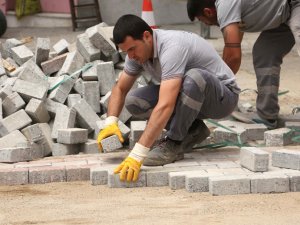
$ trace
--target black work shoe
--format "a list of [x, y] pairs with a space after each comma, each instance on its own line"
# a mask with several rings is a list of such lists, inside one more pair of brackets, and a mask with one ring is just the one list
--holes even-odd
[[203, 121], [201, 120], [195, 120], [190, 128], [188, 132], [188, 135], [183, 139], [182, 144], [181, 143], [183, 153], [193, 152], [193, 147], [195, 144], [199, 144], [203, 141], [210, 135], [210, 131]]
[[148, 166], [161, 166], [167, 164], [172, 163], [176, 161], [181, 160], [184, 158], [184, 154], [182, 152], [181, 148], [181, 144], [166, 137], [166, 138], [161, 139], [158, 144], [153, 147], [148, 154], [148, 155], [144, 161], [143, 160], [143, 165]]

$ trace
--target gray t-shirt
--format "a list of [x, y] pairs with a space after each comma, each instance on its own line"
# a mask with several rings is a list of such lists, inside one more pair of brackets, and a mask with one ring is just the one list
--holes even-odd
[[149, 60], [141, 65], [136, 61], [126, 56], [124, 70], [128, 75], [138, 75], [143, 69], [149, 73], [158, 83], [162, 80], [166, 80], [178, 77], [183, 77], [188, 70], [196, 68], [207, 71], [217, 77], [223, 83], [231, 87], [236, 93], [240, 90], [237, 86], [235, 80], [235, 76], [231, 70], [222, 59], [211, 45], [205, 40], [196, 34], [184, 31], [176, 31], [155, 29], [153, 32], [153, 39], [154, 55], [153, 60]]
[[216, 0], [216, 3], [215, 3], [217, 11], [219, 25], [221, 30], [229, 24], [238, 22], [242, 31], [249, 32], [257, 32], [265, 30], [272, 29], [277, 27], [281, 24], [286, 22], [290, 15], [290, 8], [287, 0]]

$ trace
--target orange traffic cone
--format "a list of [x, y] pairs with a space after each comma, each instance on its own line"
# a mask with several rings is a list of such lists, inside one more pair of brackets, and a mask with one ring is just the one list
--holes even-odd
[[157, 28], [154, 17], [153, 11], [152, 4], [151, 0], [143, 0], [142, 17], [143, 20], [148, 23], [149, 26], [154, 29]]

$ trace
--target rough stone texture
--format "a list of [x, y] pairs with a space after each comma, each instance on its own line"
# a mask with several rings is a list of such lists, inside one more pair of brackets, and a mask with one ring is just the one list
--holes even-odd
[[130, 126], [131, 131], [130, 136], [130, 138], [136, 142], [139, 140], [145, 129], [147, 125], [147, 121], [131, 121]]
[[2, 55], [4, 59], [5, 57], [5, 59], [9, 57], [12, 57], [12, 53], [11, 49], [14, 47], [16, 47], [22, 45], [22, 42], [14, 38], [12, 38], [5, 40], [5, 42], [3, 44], [3, 50]]
[[32, 160], [31, 153], [31, 148], [29, 147], [9, 147], [7, 148], [1, 148], [0, 151], [0, 162], [4, 162], [8, 163], [25, 161]]
[[6, 73], [3, 63], [2, 59], [3, 60], [1, 53], [0, 51], [0, 76], [6, 75]]
[[54, 51], [58, 54], [56, 55], [59, 55], [67, 52], [68, 50], [69, 43], [64, 39], [62, 39], [55, 44], [53, 46]]
[[74, 106], [75, 104], [81, 100], [81, 95], [79, 94], [69, 94], [67, 100], [67, 106], [70, 108]]
[[91, 62], [96, 60], [100, 60], [100, 53], [101, 53], [100, 49], [97, 48], [91, 43], [87, 34], [83, 33], [83, 34], [77, 36], [76, 46], [81, 55], [83, 56], [86, 62]]
[[228, 195], [245, 194], [249, 194], [250, 192], [250, 180], [247, 176], [243, 175], [235, 175], [229, 176], [230, 175], [226, 176], [222, 176], [210, 177], [209, 180], [209, 192], [213, 195]]
[[0, 136], [4, 136], [15, 130], [18, 130], [23, 128], [30, 124], [32, 121], [31, 119], [23, 109], [22, 109], [9, 116], [2, 120], [0, 120]]
[[147, 171], [147, 186], [150, 187], [168, 186], [169, 184], [169, 178], [168, 176], [169, 172], [172, 172], [172, 170], [158, 170], [160, 169], [152, 171]]
[[8, 169], [0, 168], [0, 185], [21, 185], [28, 184], [28, 168], [16, 168]]
[[70, 128], [66, 129], [58, 129], [58, 134], [57, 141], [58, 143], [67, 144], [76, 144], [85, 143], [88, 139], [88, 131], [87, 129], [77, 128]]
[[37, 143], [43, 147], [44, 155], [45, 156], [47, 156], [51, 154], [52, 152], [53, 141], [51, 137], [51, 129], [49, 124], [45, 123], [38, 123], [39, 126], [42, 131], [44, 137], [41, 141], [37, 142]]
[[277, 129], [268, 131], [265, 132], [265, 136], [264, 137], [266, 146], [284, 146], [288, 145], [292, 143], [293, 132], [291, 129], [287, 128], [279, 128], [281, 129]]
[[57, 108], [56, 113], [56, 114], [52, 130], [51, 136], [53, 139], [57, 139], [58, 137], [58, 130], [61, 129], [74, 128], [75, 124], [76, 116], [76, 110], [73, 108], [69, 108], [65, 106]]
[[254, 147], [242, 147], [240, 151], [240, 164], [244, 167], [254, 172], [263, 172], [268, 171], [269, 161], [269, 154], [266, 152], [258, 148]]
[[7, 84], [5, 85], [4, 86], [4, 87], [0, 89], [0, 98], [3, 100], [9, 95], [13, 93], [12, 90], [12, 86], [8, 84]]
[[[93, 63], [93, 66], [86, 71], [83, 71], [82, 75], [82, 79], [85, 81], [98, 81], [97, 69], [97, 65], [101, 63], [103, 61], [99, 60], [95, 60]], [[99, 90], [100, 92], [100, 89]]]
[[3, 106], [1, 97], [0, 100], [0, 120], [4, 119], [3, 118], [3, 111], [2, 106]]
[[37, 41], [35, 53], [35, 62], [38, 66], [39, 65], [43, 62], [47, 60], [48, 60], [49, 56], [50, 48], [50, 39], [48, 38], [37, 38]]
[[34, 123], [45, 123], [49, 122], [50, 118], [49, 114], [43, 101], [36, 99], [31, 99], [27, 105], [25, 109], [26, 113], [30, 116]]
[[39, 143], [38, 142], [43, 140], [44, 138], [43, 132], [42, 131], [38, 123], [33, 125], [29, 126], [21, 130], [22, 134], [28, 139], [29, 142]]
[[21, 96], [26, 102], [29, 102], [31, 98], [36, 98], [41, 100], [45, 100], [47, 94], [48, 88], [48, 86], [35, 83], [31, 83], [31, 82], [18, 79], [15, 82], [12, 90], [18, 92]]
[[44, 167], [30, 168], [29, 171], [29, 183], [32, 184], [42, 184], [54, 182], [62, 182], [66, 181], [66, 174], [65, 167], [61, 166], [62, 167]]
[[29, 60], [21, 66], [22, 69], [18, 75], [18, 77], [19, 79], [33, 83], [40, 84], [47, 87], [49, 86], [47, 80], [47, 78], [41, 69], [37, 66], [35, 62], [31, 59], [32, 60]]
[[300, 190], [300, 173], [289, 173], [291, 174], [287, 174], [289, 178], [290, 186], [290, 191], [293, 192], [299, 192]]
[[119, 174], [113, 174], [115, 173], [111, 170], [109, 170], [108, 173], [108, 187], [113, 188], [127, 188], [142, 187], [146, 187], [147, 183], [146, 178], [146, 173], [142, 171], [139, 173], [139, 177], [137, 182], [132, 182], [120, 181]]
[[41, 66], [44, 73], [48, 75], [52, 74], [59, 71], [63, 65], [67, 57], [68, 53], [66, 53], [61, 55], [60, 55], [53, 58], [47, 61], [41, 63]]
[[185, 180], [185, 189], [189, 192], [208, 192], [209, 190], [209, 176], [206, 172], [206, 174], [202, 173], [198, 173], [193, 171], [193, 172], [187, 174]]
[[90, 180], [90, 167], [89, 167], [85, 165], [81, 166], [66, 166], [66, 180], [67, 182], [78, 181], [86, 181]]
[[97, 67], [98, 80], [100, 84], [100, 94], [103, 95], [107, 94], [110, 90], [111, 91], [116, 82], [116, 78], [117, 78], [114, 70], [114, 66], [112, 62], [105, 62], [98, 64]]
[[264, 173], [263, 175], [254, 175], [250, 176], [251, 180], [251, 193], [280, 193], [289, 192], [290, 188], [289, 180], [288, 176], [285, 175], [273, 174]]
[[83, 152], [85, 154], [93, 154], [98, 153], [100, 152], [98, 146], [97, 140], [89, 139], [88, 140], [86, 143], [82, 144], [81, 148], [80, 148], [82, 153]]
[[12, 58], [20, 65], [22, 65], [23, 64], [34, 56], [33, 52], [28, 48], [24, 45], [20, 45], [22, 46], [18, 46], [11, 49]]
[[119, 139], [117, 135], [113, 135], [111, 136], [110, 136], [106, 138], [101, 141], [101, 145], [104, 152], [111, 152], [122, 147], [122, 144]]
[[16, 131], [11, 132], [7, 135], [1, 138], [0, 139], [0, 150], [1, 148], [18, 147], [29, 147], [29, 144], [27, 138], [18, 130], [14, 130]]
[[53, 143], [52, 148], [52, 155], [55, 156], [71, 155], [78, 154], [80, 150], [80, 145], [76, 145], [76, 144], [73, 145], [69, 144]]
[[179, 171], [181, 172], [171, 172], [168, 174], [169, 182], [168, 180], [169, 186], [172, 190], [182, 189], [185, 188], [185, 176], [186, 174], [187, 173]]
[[15, 92], [7, 96], [4, 100], [2, 104], [3, 108], [4, 115], [7, 116], [12, 114], [23, 108], [25, 106], [25, 102], [24, 101], [21, 97], [17, 92]]
[[73, 107], [75, 108], [76, 112], [77, 122], [80, 126], [80, 127], [88, 129], [89, 133], [97, 129], [96, 122], [100, 120], [100, 119], [97, 114], [96, 114], [88, 103], [83, 99], [80, 100], [80, 101], [76, 103]]
[[47, 98], [45, 101], [45, 105], [48, 112], [51, 118], [54, 118], [55, 117], [57, 108], [61, 107], [65, 107], [64, 105], [58, 102], [56, 102], [52, 100]]
[[283, 150], [278, 150], [274, 152], [272, 152], [272, 166], [277, 167], [285, 168], [290, 169], [300, 170], [300, 151], [293, 150], [289, 150], [281, 149]]
[[236, 142], [234, 143], [239, 143], [238, 138], [239, 135], [241, 143], [244, 143], [248, 141], [247, 136], [246, 130], [243, 128], [238, 127], [230, 128], [233, 132], [230, 131], [220, 127], [215, 129], [213, 134], [215, 140], [218, 140], [218, 142], [227, 141]]
[[73, 88], [75, 92], [81, 95], [82, 95], [83, 91], [83, 81], [80, 77], [79, 79], [77, 79], [75, 83]]
[[98, 81], [84, 81], [83, 84], [83, 91], [82, 96], [86, 101], [92, 108], [96, 113], [100, 113], [101, 112], [100, 107], [100, 98], [99, 85]]
[[106, 185], [108, 182], [108, 171], [104, 169], [101, 167], [94, 167], [96, 168], [91, 168], [90, 175], [91, 184], [94, 185]]
[[84, 64], [84, 60], [80, 53], [77, 51], [73, 51], [75, 52], [68, 53], [68, 54], [65, 60], [63, 65], [59, 71], [58, 70], [58, 75], [67, 74], [71, 75], [73, 73], [83, 67], [85, 63]]

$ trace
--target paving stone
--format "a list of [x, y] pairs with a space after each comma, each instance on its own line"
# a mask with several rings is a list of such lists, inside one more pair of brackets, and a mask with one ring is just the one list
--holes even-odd
[[43, 140], [44, 136], [41, 129], [40, 128], [39, 124], [33, 124], [35, 125], [28, 126], [25, 128], [21, 130], [22, 134], [27, 138], [29, 142], [34, 142], [36, 143], [42, 140]]
[[48, 38], [37, 38], [37, 41], [35, 53], [35, 62], [37, 65], [41, 65], [42, 62], [47, 61], [49, 57], [50, 47], [50, 39]]
[[139, 140], [145, 129], [147, 125], [147, 121], [131, 121], [130, 124], [131, 134], [130, 132], [130, 136], [136, 143]]
[[83, 80], [80, 78], [78, 78], [75, 83], [73, 87], [74, 91], [79, 94], [82, 95], [83, 93]]
[[168, 175], [169, 173], [174, 171], [174, 169], [165, 169], [159, 170], [160, 169], [156, 170], [147, 171], [147, 187], [153, 187], [168, 186], [169, 184], [169, 177]]
[[50, 118], [50, 116], [43, 101], [36, 99], [31, 99], [27, 105], [25, 109], [26, 113], [30, 116], [33, 122], [38, 123], [45, 123], [49, 122]]
[[54, 118], [55, 117], [57, 108], [61, 107], [65, 107], [65, 105], [63, 105], [63, 104], [52, 100], [48, 98], [45, 101], [45, 105], [48, 112], [51, 118]]
[[27, 102], [29, 102], [31, 98], [37, 98], [35, 99], [45, 100], [47, 95], [48, 90], [48, 86], [43, 85], [35, 83], [31, 83], [31, 82], [18, 79], [15, 82], [12, 90], [19, 93], [22, 98]]
[[83, 84], [83, 91], [82, 96], [86, 101], [92, 108], [96, 113], [100, 113], [101, 112], [100, 107], [100, 98], [99, 85], [98, 81], [84, 81]]
[[4, 87], [0, 89], [0, 98], [3, 100], [9, 95], [13, 93], [12, 88], [12, 86], [8, 84], [7, 84], [5, 85], [4, 86]]
[[116, 78], [117, 78], [114, 70], [114, 66], [112, 62], [104, 62], [97, 65], [97, 70], [98, 80], [100, 84], [100, 94], [103, 95], [107, 94], [110, 90], [111, 91], [114, 86], [116, 82]]
[[57, 139], [58, 137], [58, 130], [61, 129], [73, 128], [75, 126], [76, 114], [76, 110], [73, 108], [69, 108], [65, 106], [64, 106], [56, 109], [56, 114], [52, 130], [51, 136], [53, 139]]
[[57, 141], [58, 143], [67, 144], [76, 144], [85, 143], [88, 139], [88, 131], [87, 129], [77, 128], [69, 128], [65, 129], [58, 129], [58, 134]]
[[98, 128], [97, 127], [96, 122], [100, 120], [100, 119], [97, 114], [96, 114], [88, 103], [83, 99], [82, 99], [73, 106], [76, 110], [77, 123], [79, 124], [81, 128], [85, 128], [88, 129], [89, 133], [93, 131]]
[[11, 48], [11, 53], [12, 57], [15, 61], [16, 62], [20, 65], [24, 64], [27, 61], [32, 58], [33, 58], [34, 55], [32, 51], [24, 45], [20, 45], [22, 46], [16, 46], [18, 47]]
[[287, 128], [279, 128], [281, 129], [277, 129], [268, 131], [265, 132], [265, 136], [264, 137], [266, 146], [284, 146], [288, 145], [292, 143], [293, 132], [291, 129]]
[[214, 139], [215, 140], [218, 142], [229, 141], [237, 143], [239, 143], [238, 135], [240, 138], [241, 143], [246, 143], [248, 139], [247, 138], [247, 134], [245, 129], [243, 128], [238, 127], [230, 128], [233, 132], [230, 131], [219, 127], [220, 128], [216, 128], [213, 133]]
[[67, 182], [78, 181], [86, 181], [90, 180], [90, 167], [86, 165], [87, 166], [66, 166], [66, 180]]
[[300, 190], [300, 173], [287, 173], [288, 178], [289, 176], [290, 187], [290, 191], [293, 192], [299, 192]]
[[250, 180], [247, 176], [243, 175], [235, 175], [233, 176], [222, 176], [210, 177], [209, 180], [209, 192], [213, 195], [228, 195], [245, 194], [249, 194], [250, 192]]
[[0, 97], [0, 120], [4, 119], [3, 118], [3, 108], [2, 110], [3, 107], [2, 100]]
[[[126, 126], [123, 122], [119, 120], [118, 123], [119, 128], [124, 139], [127, 139], [129, 135], [131, 130], [130, 129], [130, 128]], [[95, 136], [97, 136], [100, 131], [100, 130], [104, 129], [105, 125], [105, 120], [100, 120], [96, 122], [97, 128], [95, 131]]]
[[25, 127], [31, 123], [32, 121], [31, 119], [23, 109], [20, 110], [14, 113], [2, 120], [0, 120], [0, 136], [4, 136], [8, 134], [13, 131], [21, 129]]
[[89, 139], [88, 140], [86, 143], [82, 144], [81, 149], [80, 147], [82, 153], [87, 154], [93, 154], [98, 153], [100, 152], [98, 148], [98, 145], [97, 140]]
[[6, 72], [4, 67], [3, 60], [1, 53], [0, 51], [0, 76], [6, 75]]
[[71, 155], [78, 154], [80, 150], [80, 145], [74, 144], [69, 144], [53, 143], [52, 148], [52, 155], [55, 156], [60, 156]]
[[198, 173], [193, 171], [193, 172], [186, 174], [185, 181], [185, 189], [189, 192], [208, 192], [209, 190], [209, 177], [208, 173]]
[[9, 134], [1, 138], [0, 139], [0, 150], [1, 148], [18, 147], [30, 147], [30, 146], [27, 139], [19, 130], [16, 130], [9, 133]]
[[0, 162], [12, 163], [16, 162], [32, 160], [33, 159], [32, 154], [31, 148], [29, 147], [8, 147], [6, 148], [1, 148], [0, 151]]
[[76, 45], [77, 49], [84, 58], [86, 62], [91, 62], [96, 60], [100, 60], [100, 53], [101, 53], [100, 49], [96, 48], [90, 41], [88, 35], [85, 33], [78, 35], [77, 38]]
[[41, 67], [44, 73], [48, 75], [52, 74], [59, 71], [62, 67], [67, 57], [68, 53], [67, 53], [60, 55], [46, 61], [41, 63]]
[[[98, 81], [97, 69], [97, 65], [103, 62], [100, 60], [96, 60], [92, 62], [93, 64], [93, 66], [87, 70], [82, 72], [82, 79], [85, 81]], [[99, 87], [99, 92], [100, 90], [100, 85]]]
[[82, 68], [84, 65], [85, 64], [84, 59], [78, 51], [76, 51], [74, 52], [68, 53], [68, 54], [65, 60], [63, 65], [59, 71], [58, 70], [58, 74], [59, 76], [63, 74], [72, 74], [76, 71]]
[[32, 184], [42, 184], [54, 182], [62, 182], [66, 181], [66, 172], [65, 167], [38, 167], [36, 168], [30, 168], [29, 171], [29, 183]]
[[258, 148], [254, 147], [242, 147], [240, 153], [240, 164], [244, 167], [254, 172], [263, 172], [268, 170], [269, 162], [269, 154], [266, 152]]
[[25, 102], [24, 101], [21, 97], [17, 92], [15, 92], [7, 96], [4, 100], [2, 104], [4, 115], [7, 116], [12, 114], [23, 108], [25, 106]]
[[101, 141], [101, 145], [104, 152], [111, 152], [122, 147], [123, 146], [119, 139], [117, 135], [113, 135], [111, 136], [110, 136], [106, 138]]
[[14, 38], [9, 38], [11, 39], [6, 39], [4, 43], [3, 44], [3, 50], [2, 54], [3, 58], [12, 57], [11, 49], [14, 47], [16, 47], [22, 45], [22, 42]]
[[181, 189], [185, 188], [185, 178], [186, 172], [185, 172], [179, 171], [181, 172], [170, 172], [168, 175], [168, 180], [169, 178], [168, 184], [169, 182], [169, 187], [173, 190]]
[[74, 106], [75, 104], [81, 100], [81, 95], [79, 94], [69, 94], [67, 98], [67, 106], [70, 108]]
[[289, 192], [290, 188], [289, 179], [289, 177], [285, 175], [281, 175], [269, 174], [264, 173], [263, 175], [254, 175], [250, 176], [251, 182], [251, 193], [280, 193]]
[[8, 169], [0, 168], [0, 185], [23, 185], [28, 184], [28, 168], [12, 168]]
[[53, 141], [51, 137], [51, 129], [49, 124], [45, 123], [40, 123], [38, 124], [43, 134], [43, 138], [44, 137], [41, 141], [38, 141], [37, 143], [42, 146], [44, 152], [44, 156], [47, 156], [51, 154], [52, 153]]
[[272, 152], [272, 166], [277, 167], [285, 168], [290, 169], [300, 170], [300, 151], [293, 150], [289, 150], [281, 149], [283, 150], [278, 150], [274, 152]]
[[53, 47], [54, 51], [58, 54], [56, 55], [59, 55], [67, 52], [68, 50], [69, 43], [64, 39], [59, 40], [55, 45], [54, 43]]
[[139, 173], [139, 177], [137, 181], [136, 182], [132, 182], [120, 181], [119, 174], [113, 174], [115, 173], [111, 170], [109, 170], [108, 173], [108, 183], [107, 181], [108, 187], [113, 188], [127, 188], [142, 187], [146, 187], [147, 182], [146, 177], [146, 173], [142, 171]]
[[45, 75], [41, 69], [37, 66], [35, 62], [32, 59], [23, 64], [21, 68], [24, 68], [19, 72], [18, 77], [19, 79], [33, 83], [40, 84], [48, 87], [48, 84], [47, 79]]
[[90, 174], [91, 178], [90, 176], [91, 184], [94, 185], [106, 185], [108, 182], [108, 171], [104, 169], [101, 167], [94, 167], [96, 168], [92, 168], [90, 172], [91, 172]]

